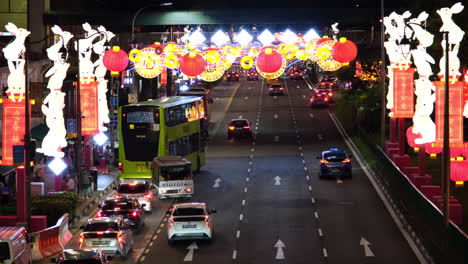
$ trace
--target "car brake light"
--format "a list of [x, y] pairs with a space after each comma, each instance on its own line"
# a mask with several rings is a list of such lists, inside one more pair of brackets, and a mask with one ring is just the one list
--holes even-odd
[[298, 75], [303, 76], [303, 74], [301, 73]]
[[324, 101], [328, 101], [329, 100], [326, 96], [326, 98], [324, 98]]
[[206, 227], [210, 229], [209, 218], [209, 216], [205, 216], [204, 223], [205, 221], [205, 225], [208, 226]]
[[103, 212], [102, 211], [98, 211], [96, 217], [98, 217], [98, 218], [103, 216]]
[[281, 87], [280, 90], [284, 90], [285, 89]]
[[169, 230], [171, 230], [173, 226], [174, 222], [173, 218], [171, 216], [169, 219], [169, 225], [168, 226]]
[[138, 211], [134, 210], [132, 213], [132, 217], [137, 217], [138, 215]]
[[123, 244], [122, 246], [123, 242], [122, 234], [120, 233], [117, 234], [117, 239], [119, 243], [119, 244], [122, 248]]
[[113, 198], [118, 198], [116, 199], [121, 198], [122, 198], [122, 195], [118, 194], [117, 194], [113, 196], [115, 197]]
[[79, 243], [79, 247], [81, 248], [84, 241], [84, 234], [80, 234]]
[[323, 159], [319, 161], [321, 162], [319, 163], [325, 164], [323, 163], [328, 163], [328, 161]]
[[334, 94], [332, 93], [327, 94], [330, 96], [331, 96]]
[[318, 93], [317, 96], [319, 97], [323, 94], [320, 93]]
[[312, 98], [310, 98], [310, 102], [313, 102], [315, 100]]
[[192, 193], [192, 189], [191, 188], [187, 188], [183, 190], [185, 191], [183, 192], [188, 193]]
[[236, 77], [239, 77], [239, 74], [236, 74]]
[[118, 164], [119, 170], [122, 174], [124, 171], [124, 166], [122, 162], [119, 162]]
[[255, 76], [258, 76], [258, 74], [255, 74]]
[[150, 191], [149, 193], [147, 193], [144, 197], [148, 199], [151, 199], [153, 195], [152, 194]]
[[347, 158], [342, 161], [343, 163], [347, 163], [351, 162], [350, 159]]
[[269, 90], [273, 90], [273, 88], [269, 88]]
[[229, 126], [229, 130], [234, 130], [235, 128], [235, 126]]
[[227, 77], [229, 78], [231, 75], [228, 74]]
[[121, 210], [121, 208], [119, 207], [115, 207], [114, 210]]
[[132, 183], [128, 185], [131, 186], [133, 187], [137, 185], [136, 183]]
[[245, 126], [242, 128], [246, 129], [250, 129], [250, 126]]
[[290, 74], [290, 76], [293, 76], [293, 74]]
[[100, 231], [96, 233], [98, 234], [96, 235], [103, 235], [105, 233], [101, 231]]

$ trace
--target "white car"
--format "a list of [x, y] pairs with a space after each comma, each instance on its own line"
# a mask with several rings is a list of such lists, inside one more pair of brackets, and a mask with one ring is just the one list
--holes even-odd
[[207, 206], [203, 203], [181, 203], [179, 204], [174, 204], [168, 212], [169, 215], [167, 227], [168, 241], [170, 243], [176, 240], [185, 240], [206, 239], [211, 241], [213, 237], [213, 226], [212, 213], [216, 213], [215, 209], [208, 210]]
[[84, 226], [80, 227], [84, 231], [80, 234], [79, 243], [79, 248], [84, 249], [90, 249], [97, 248], [102, 250], [107, 255], [119, 255], [124, 258], [127, 257], [133, 248], [133, 234], [128, 225], [122, 217], [101, 217], [97, 218], [88, 219], [88, 223]]
[[136, 198], [140, 204], [145, 204], [144, 208], [145, 212], [152, 213], [152, 208], [153, 192], [154, 186], [150, 185], [146, 180], [138, 179], [123, 179], [115, 189], [118, 192], [114, 196], [114, 198], [120, 198], [125, 197]]

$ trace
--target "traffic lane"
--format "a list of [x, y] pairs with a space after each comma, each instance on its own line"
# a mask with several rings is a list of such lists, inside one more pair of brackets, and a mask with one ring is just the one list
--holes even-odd
[[[166, 213], [172, 202], [171, 200], [158, 200], [156, 195], [152, 202], [153, 212], [152, 214], [145, 214], [145, 224], [141, 230], [133, 232], [134, 247], [129, 257], [125, 260], [117, 257], [113, 259], [112, 263], [126, 263], [124, 264], [136, 263], [138, 259], [150, 241], [154, 233], [160, 225], [161, 221]], [[67, 245], [67, 248], [79, 248], [79, 234]]]
[[[309, 165], [309, 171], [311, 175], [311, 181], [320, 216], [325, 220], [320, 222], [324, 230], [324, 235], [328, 250], [330, 263], [340, 263], [344, 261], [372, 263], [388, 263], [397, 260], [403, 263], [417, 263], [418, 261], [414, 254], [368, 180], [356, 161], [353, 164], [353, 179], [349, 180], [322, 180], [318, 179], [319, 163], [316, 157], [320, 155], [320, 152], [331, 147], [336, 147], [350, 152], [331, 119], [327, 110], [316, 111], [312, 110], [306, 111], [298, 107], [296, 111], [298, 115], [299, 130], [303, 137], [305, 156], [306, 161]], [[310, 112], [314, 113], [315, 122], [319, 122], [321, 126], [310, 126]], [[294, 96], [295, 101], [301, 101], [300, 92]], [[371, 242], [370, 246], [361, 245], [361, 238], [363, 243]], [[366, 257], [365, 247], [369, 248]]]

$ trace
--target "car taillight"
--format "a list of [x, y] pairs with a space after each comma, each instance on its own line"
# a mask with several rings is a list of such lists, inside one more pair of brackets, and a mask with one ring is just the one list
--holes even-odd
[[171, 216], [169, 219], [169, 225], [168, 226], [169, 230], [171, 230], [173, 226], [174, 222], [173, 218]]
[[330, 96], [331, 96], [334, 94], [332, 93], [327, 94]]
[[229, 130], [234, 130], [235, 128], [235, 126], [229, 126]]
[[96, 217], [99, 217], [97, 218], [102, 217], [103, 217], [103, 212], [102, 211], [98, 211]]
[[133, 216], [131, 217], [137, 217], [138, 215], [138, 211], [134, 210], [131, 215]]
[[117, 240], [120, 246], [122, 247], [123, 245], [123, 238], [121, 233], [118, 233], [117, 236]]
[[285, 89], [281, 87], [280, 90], [284, 90]]
[[324, 101], [328, 101], [329, 100], [326, 96], [326, 98], [324, 98]]
[[113, 198], [118, 198], [116, 199], [121, 198], [122, 198], [122, 195], [118, 194], [117, 194], [113, 196], [115, 197]]
[[255, 76], [258, 76], [258, 74], [255, 74]]
[[228, 74], [227, 77], [229, 78], [231, 75]]
[[236, 77], [239, 77], [239, 74], [236, 74]]
[[96, 235], [103, 235], [105, 233], [101, 231], [100, 231], [96, 233], [98, 234]]
[[328, 163], [328, 161], [323, 159], [321, 161], [320, 159], [320, 163], [324, 164], [327, 163]]
[[206, 215], [204, 221], [206, 226], [208, 227], [206, 228], [210, 228], [209, 219], [208, 215], [207, 217]]
[[347, 163], [351, 162], [350, 159], [347, 158], [342, 161], [343, 163]]
[[191, 188], [187, 188], [183, 190], [185, 191], [183, 192], [188, 193], [192, 193], [192, 189]]
[[243, 129], [250, 129], [250, 126], [244, 126]]
[[312, 98], [310, 98], [310, 102], [313, 102], [315, 100]]
[[148, 193], [144, 196], [144, 197], [148, 199], [151, 199], [153, 196], [151, 192], [150, 192]]
[[303, 76], [302, 72], [301, 74], [300, 72], [299, 76]]
[[79, 241], [79, 247], [81, 248], [84, 241], [84, 234], [80, 234]]
[[118, 164], [119, 170], [122, 174], [124, 171], [124, 166], [122, 162], [119, 162]]
[[317, 95], [318, 97], [322, 97], [320, 96], [323, 94], [319, 93]]
[[166, 194], [167, 192], [167, 190], [161, 190], [161, 193]]
[[294, 74], [290, 74], [290, 76], [294, 76]]

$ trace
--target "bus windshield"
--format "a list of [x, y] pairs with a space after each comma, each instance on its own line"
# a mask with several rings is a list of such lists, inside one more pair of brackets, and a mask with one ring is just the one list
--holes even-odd
[[122, 134], [126, 160], [134, 161], [152, 161], [157, 155], [159, 139], [159, 107], [143, 106], [130, 106], [123, 108], [122, 129]]
[[187, 180], [192, 179], [191, 167], [187, 166], [172, 166], [170, 167], [160, 167], [160, 175], [161, 181], [168, 181], [183, 180]]

